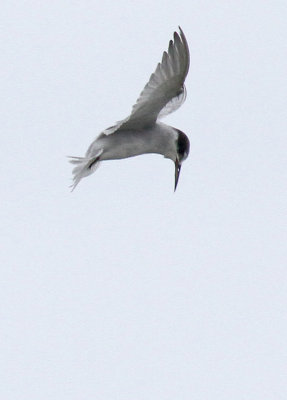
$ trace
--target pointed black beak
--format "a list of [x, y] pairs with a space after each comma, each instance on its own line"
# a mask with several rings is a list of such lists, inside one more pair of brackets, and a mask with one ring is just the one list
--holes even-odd
[[176, 159], [175, 164], [175, 182], [174, 191], [176, 191], [177, 186], [179, 178], [181, 168], [181, 164], [179, 163], [178, 159]]

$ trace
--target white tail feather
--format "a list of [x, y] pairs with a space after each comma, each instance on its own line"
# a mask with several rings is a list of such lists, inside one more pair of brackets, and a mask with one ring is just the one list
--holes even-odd
[[101, 154], [103, 153], [103, 149], [101, 149], [92, 157], [68, 157], [71, 158], [70, 162], [75, 165], [76, 165], [73, 170], [73, 184], [69, 186], [73, 189], [70, 190], [73, 191], [76, 187], [82, 178], [83, 178], [90, 175], [91, 174], [96, 170], [99, 165], [100, 159]]

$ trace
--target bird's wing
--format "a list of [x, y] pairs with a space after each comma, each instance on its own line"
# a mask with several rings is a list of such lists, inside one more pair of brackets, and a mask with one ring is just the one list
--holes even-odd
[[184, 84], [189, 68], [190, 59], [187, 41], [181, 28], [179, 26], [180, 34], [175, 31], [173, 40], [170, 39], [168, 51], [163, 53], [162, 60], [159, 64], [141, 93], [136, 103], [133, 107], [130, 116], [103, 132], [103, 134], [108, 135], [122, 130], [131, 129], [138, 129], [147, 127], [153, 125], [157, 119], [162, 117], [178, 109], [184, 101], [186, 97], [186, 90]]

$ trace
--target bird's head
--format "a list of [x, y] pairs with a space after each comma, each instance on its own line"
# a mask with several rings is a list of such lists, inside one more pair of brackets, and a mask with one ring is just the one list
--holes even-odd
[[176, 150], [176, 158], [174, 162], [175, 166], [175, 182], [174, 191], [176, 190], [179, 178], [182, 163], [188, 156], [190, 147], [190, 143], [188, 138], [182, 131], [178, 130], [177, 129]]

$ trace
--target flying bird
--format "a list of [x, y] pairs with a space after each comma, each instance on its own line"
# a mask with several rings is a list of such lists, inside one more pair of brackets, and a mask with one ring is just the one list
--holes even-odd
[[70, 163], [74, 164], [72, 191], [77, 186], [81, 179], [95, 172], [101, 161], [126, 158], [149, 153], [157, 153], [173, 161], [175, 166], [175, 179], [174, 190], [176, 190], [179, 178], [182, 162], [188, 157], [190, 145], [188, 137], [181, 130], [159, 122], [162, 117], [178, 109], [186, 99], [186, 89], [184, 84], [189, 68], [190, 60], [188, 43], [182, 30], [179, 26], [179, 33], [175, 32], [173, 38], [169, 43], [168, 51], [163, 53], [162, 60], [157, 66], [132, 109], [131, 114], [125, 119], [118, 122], [113, 126], [105, 130], [92, 142], [87, 151], [85, 157], [71, 157]]

